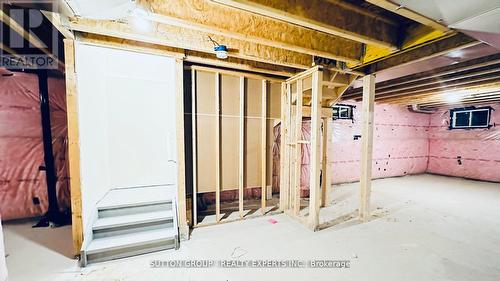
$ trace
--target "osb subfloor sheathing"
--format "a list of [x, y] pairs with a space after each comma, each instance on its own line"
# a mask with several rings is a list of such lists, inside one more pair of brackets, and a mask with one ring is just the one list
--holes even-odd
[[[315, 233], [283, 214], [194, 229], [191, 240], [181, 243], [180, 251], [167, 251], [116, 261], [92, 265], [82, 269], [76, 268], [73, 261], [49, 247], [36, 246], [30, 251], [17, 251], [18, 247], [35, 239], [12, 230], [20, 226], [6, 224], [5, 229], [8, 265], [11, 269], [10, 281], [39, 280], [59, 281], [64, 280], [204, 280], [366, 280], [429, 280], [497, 280], [500, 275], [500, 223], [500, 184], [432, 175], [417, 175], [403, 177], [374, 180], [372, 198], [373, 217], [369, 222], [361, 223], [353, 217], [359, 201], [359, 183], [336, 185], [329, 190], [329, 206], [321, 211], [321, 222], [326, 228]], [[346, 269], [253, 269], [249, 268], [229, 269], [218, 268], [192, 269], [150, 268], [153, 260], [175, 260], [195, 259], [236, 260], [289, 259], [308, 260], [327, 259], [350, 260], [351, 267]], [[36, 264], [32, 257], [43, 257], [50, 259], [51, 266], [44, 269]], [[25, 270], [11, 270], [25, 266]], [[16, 235], [24, 235], [22, 240]]]

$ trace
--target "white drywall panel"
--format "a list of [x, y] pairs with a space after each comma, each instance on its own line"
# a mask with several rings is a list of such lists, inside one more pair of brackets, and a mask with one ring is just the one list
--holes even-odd
[[82, 205], [84, 234], [88, 233], [95, 214], [95, 205], [110, 189], [158, 185], [169, 185], [175, 183], [175, 157], [176, 153], [175, 134], [175, 59], [168, 57], [120, 50], [80, 43], [76, 45], [76, 63], [80, 141]]

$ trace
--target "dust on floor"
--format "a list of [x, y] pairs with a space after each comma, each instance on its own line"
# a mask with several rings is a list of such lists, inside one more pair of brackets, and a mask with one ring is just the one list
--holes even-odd
[[[500, 275], [500, 184], [429, 175], [373, 180], [372, 205], [374, 216], [369, 222], [361, 223], [356, 218], [359, 194], [359, 183], [336, 185], [329, 190], [329, 206], [321, 210], [321, 221], [325, 229], [314, 233], [283, 214], [195, 229], [190, 240], [182, 243], [179, 251], [167, 251], [93, 265], [80, 270], [63, 249], [71, 249], [70, 232], [68, 228], [38, 232], [35, 236], [20, 231], [21, 225], [4, 225], [10, 281], [39, 280], [61, 281], [66, 280], [193, 280], [367, 280], [478, 280], [497, 280]], [[350, 260], [350, 268], [337, 269], [327, 268], [298, 268], [276, 269], [250, 268], [151, 268], [152, 261], [191, 260], [205, 260]], [[270, 217], [278, 223], [269, 222]]]

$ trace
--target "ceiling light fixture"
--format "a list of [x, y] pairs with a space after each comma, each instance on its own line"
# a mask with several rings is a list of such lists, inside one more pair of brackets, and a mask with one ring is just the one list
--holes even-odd
[[228, 55], [228, 49], [225, 45], [221, 45], [214, 40], [209, 36], [209, 40], [214, 44], [214, 50], [217, 58], [222, 59], [227, 59]]

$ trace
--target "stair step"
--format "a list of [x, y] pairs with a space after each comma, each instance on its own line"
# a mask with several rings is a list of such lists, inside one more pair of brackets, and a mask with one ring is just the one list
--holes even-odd
[[160, 211], [120, 216], [115, 216], [97, 219], [93, 226], [93, 237], [96, 238], [108, 237], [108, 236], [125, 234], [142, 231], [173, 227], [173, 221], [174, 219], [172, 210], [168, 210], [164, 211]]
[[112, 205], [104, 205], [98, 206], [98, 218], [104, 218], [116, 216], [122, 216], [134, 214], [150, 213], [151, 212], [171, 210], [172, 208], [172, 200], [171, 199], [167, 200], [162, 200], [146, 202], [142, 202], [128, 203]]
[[98, 210], [107, 210], [111, 209], [128, 208], [145, 206], [161, 204], [171, 204], [173, 200], [169, 199], [159, 199], [161, 200], [157, 200], [145, 202], [139, 202], [123, 203], [119, 203], [111, 205], [98, 205]]
[[82, 264], [111, 260], [126, 257], [168, 249], [170, 249], [178, 247], [177, 236], [178, 236], [177, 229], [171, 228], [153, 230], [115, 236], [95, 239], [91, 241], [84, 253], [86, 259]]
[[96, 221], [93, 226], [93, 230], [98, 230], [117, 227], [145, 223], [160, 220], [166, 219], [173, 220], [173, 213], [170, 209], [165, 211], [159, 211], [155, 212], [143, 213], [128, 215], [112, 217], [105, 218], [101, 218]]
[[97, 205], [98, 208], [106, 208], [116, 206], [124, 205], [124, 206], [148, 203], [154, 203], [160, 201], [166, 201], [170, 200], [175, 197], [175, 186], [151, 186], [147, 187], [127, 188], [119, 188], [111, 189], [100, 201]]

